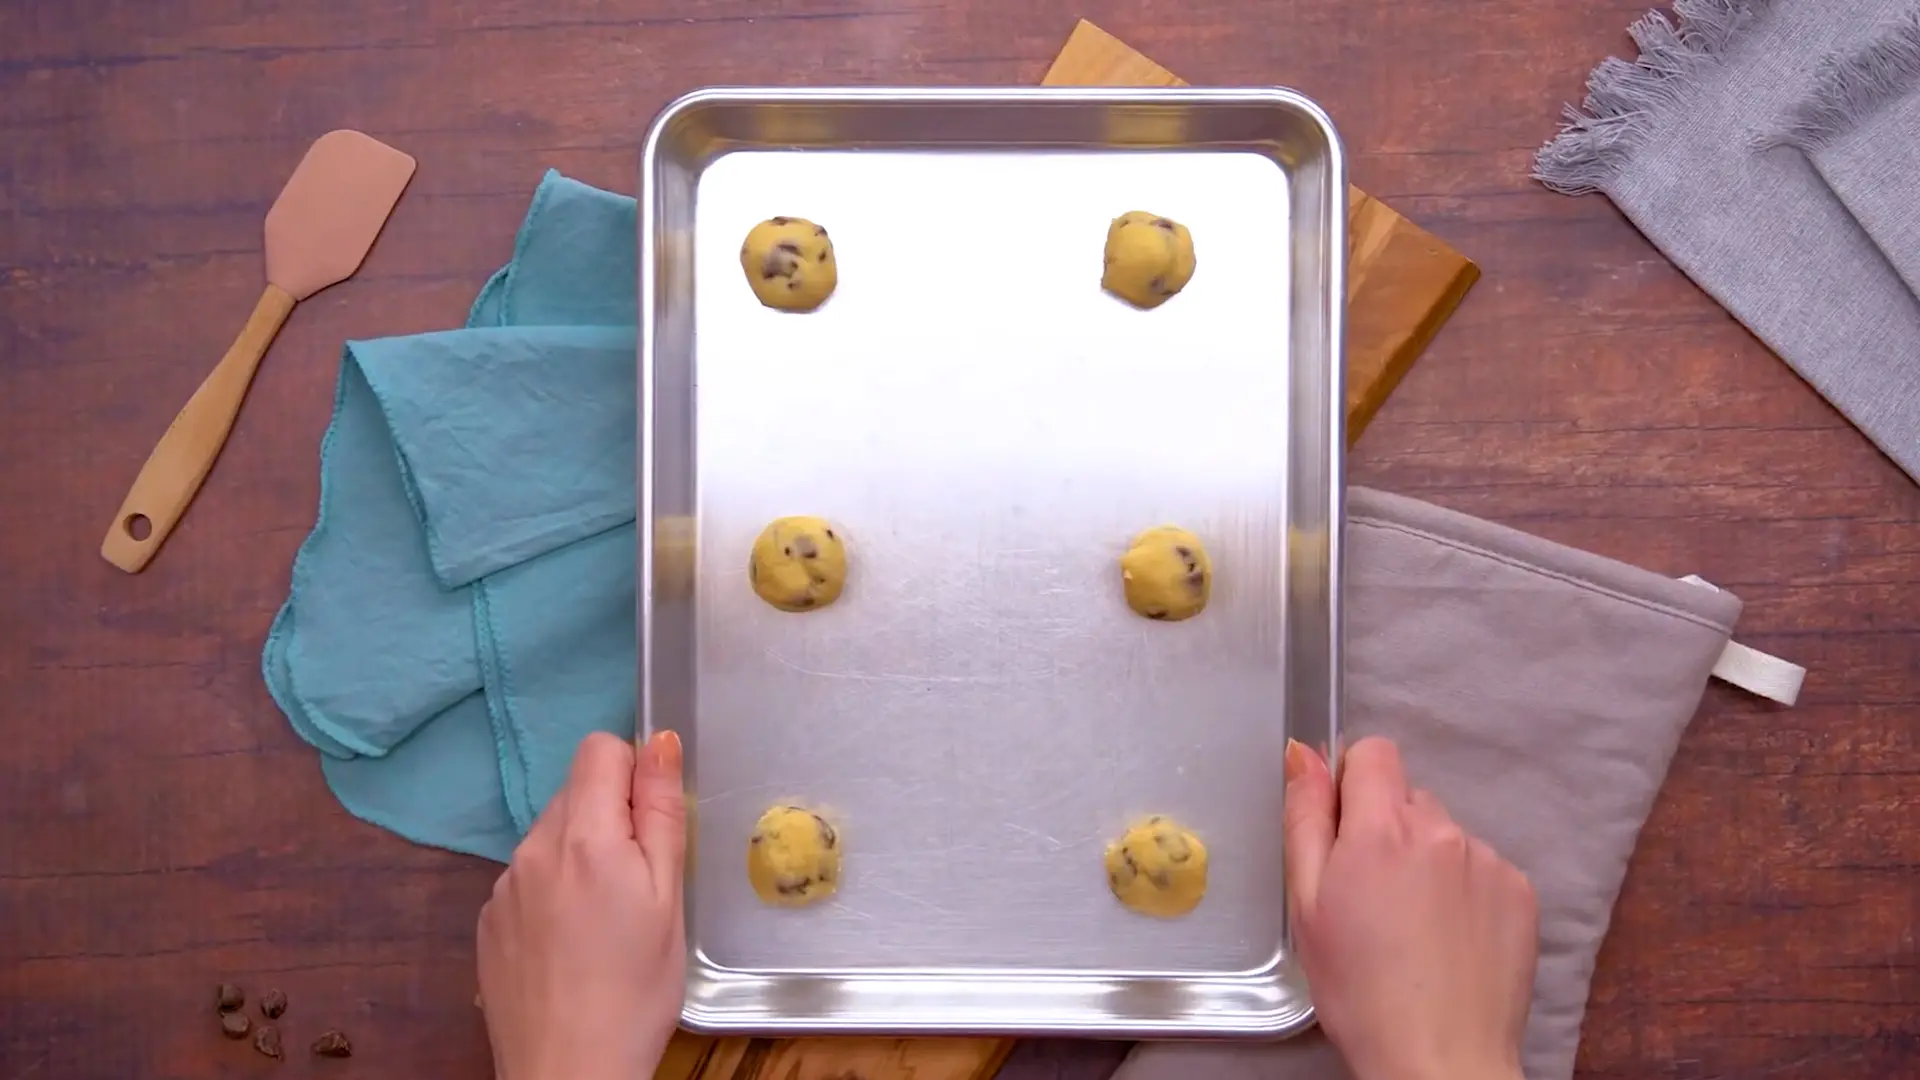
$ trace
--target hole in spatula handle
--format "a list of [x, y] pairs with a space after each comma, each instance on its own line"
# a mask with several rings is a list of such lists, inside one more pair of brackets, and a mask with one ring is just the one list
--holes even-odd
[[126, 517], [122, 523], [123, 530], [136, 542], [145, 542], [152, 534], [151, 522], [146, 515], [136, 513]]

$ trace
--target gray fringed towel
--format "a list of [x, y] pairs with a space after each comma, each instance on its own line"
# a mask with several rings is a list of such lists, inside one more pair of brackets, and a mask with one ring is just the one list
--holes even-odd
[[1797, 146], [1901, 277], [1910, 292], [1920, 297], [1920, 4], [1879, 30], [1862, 47], [1826, 58], [1817, 69], [1811, 90], [1783, 118], [1780, 133], [1767, 143]]
[[[1609, 57], [1589, 76], [1587, 100], [1536, 160], [1536, 178], [1563, 194], [1605, 192], [1660, 250], [1792, 366], [1910, 475], [1920, 478], [1920, 302], [1787, 130], [1820, 88], [1824, 63], [1865, 49], [1916, 8], [1915, 0], [1679, 0], [1673, 18], [1655, 11], [1629, 28], [1641, 52], [1636, 63]], [[1879, 182], [1859, 162], [1879, 154], [1861, 149], [1850, 162], [1829, 159], [1865, 187]]]

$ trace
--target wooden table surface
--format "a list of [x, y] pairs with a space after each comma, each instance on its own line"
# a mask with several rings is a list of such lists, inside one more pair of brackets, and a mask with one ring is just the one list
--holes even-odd
[[[1349, 146], [1354, 181], [1479, 262], [1486, 276], [1358, 446], [1352, 476], [1674, 574], [1700, 572], [1748, 601], [1741, 638], [1813, 669], [1801, 707], [1780, 711], [1715, 685], [1684, 741], [1633, 864], [1596, 979], [1580, 1075], [1593, 1078], [1857, 1078], [1920, 1073], [1920, 490], [1660, 256], [1603, 200], [1554, 197], [1526, 179], [1530, 155], [1599, 57], [1620, 50], [1642, 0], [1391, 2], [1378, 0], [327, 0], [74, 0], [0, 5], [0, 497], [11, 508], [0, 535], [0, 1078], [265, 1076], [264, 1060], [216, 1035], [207, 1007], [216, 980], [288, 990], [293, 1043], [340, 1024], [360, 1049], [345, 1067], [296, 1057], [275, 1075], [489, 1077], [473, 990], [472, 923], [495, 869], [477, 861], [416, 848], [347, 818], [262, 688], [258, 651], [316, 507], [316, 457], [343, 339], [453, 327], [508, 245], [542, 168], [631, 191], [640, 129], [670, 96], [704, 83], [1033, 84], [1081, 15], [1199, 83], [1292, 83], [1329, 106]], [[362, 127], [419, 157], [419, 175], [360, 276], [301, 305], [266, 362], [225, 456], [182, 525], [145, 575], [123, 576], [95, 554], [109, 517], [160, 432], [229, 342], [259, 290], [261, 217], [308, 141], [335, 126]], [[1052, 1042], [1024, 1045], [1002, 1074], [1014, 1080], [1101, 1080], [1121, 1048]]]

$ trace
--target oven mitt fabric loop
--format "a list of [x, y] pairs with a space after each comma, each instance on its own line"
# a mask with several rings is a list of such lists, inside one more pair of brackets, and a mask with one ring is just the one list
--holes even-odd
[[319, 520], [295, 557], [289, 597], [274, 622], [262, 658], [267, 687], [297, 733], [322, 752], [325, 778], [349, 812], [419, 842], [503, 861], [564, 778], [576, 745], [593, 729], [632, 735], [635, 711], [634, 595], [636, 223], [634, 201], [548, 173], [539, 184], [508, 263], [485, 284], [463, 329], [347, 343], [322, 453]]
[[[1399, 744], [1412, 782], [1438, 795], [1458, 821], [1528, 873], [1540, 898], [1541, 952], [1522, 1063], [1528, 1080], [1567, 1080], [1572, 1074], [1594, 961], [1636, 841], [1681, 736], [1726, 650], [1742, 605], [1732, 594], [1664, 576], [1411, 499], [1356, 488], [1349, 492], [1345, 566], [1346, 684], [1343, 739], [1385, 734]], [[1316, 1032], [1285, 1042], [1262, 1044], [1144, 1044], [1132, 1053], [1115, 1080], [1332, 1080], [1349, 1075], [1325, 1037]]]

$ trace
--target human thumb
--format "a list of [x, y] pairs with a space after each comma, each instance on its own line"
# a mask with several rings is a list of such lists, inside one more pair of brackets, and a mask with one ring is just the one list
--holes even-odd
[[1335, 838], [1335, 790], [1330, 770], [1322, 757], [1300, 741], [1289, 739], [1285, 757], [1285, 785], [1283, 817], [1283, 851], [1289, 904], [1296, 917], [1310, 911], [1318, 895], [1319, 883]]
[[677, 896], [681, 889], [687, 838], [682, 745], [677, 733], [662, 729], [646, 741], [636, 759], [632, 804], [636, 839], [647, 862], [657, 893], [662, 896]]

